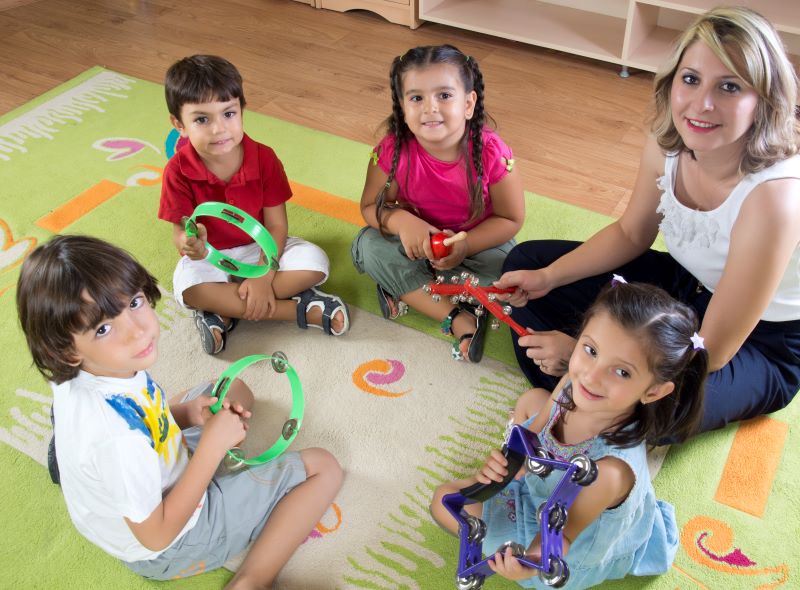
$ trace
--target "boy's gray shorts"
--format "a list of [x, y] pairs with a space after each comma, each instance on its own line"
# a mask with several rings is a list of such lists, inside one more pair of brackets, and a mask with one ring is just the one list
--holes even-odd
[[[219, 568], [227, 561], [243, 551], [257, 538], [278, 502], [295, 487], [306, 480], [305, 466], [298, 452], [286, 452], [274, 460], [260, 466], [246, 467], [214, 477], [207, 488], [207, 500], [194, 527], [183, 535], [176, 543], [152, 560], [124, 563], [134, 572], [147, 578], [162, 580], [186, 577]], [[203, 384], [189, 391], [183, 402], [211, 391], [211, 384]], [[185, 437], [190, 448], [194, 449], [199, 438], [199, 427], [185, 430]]]

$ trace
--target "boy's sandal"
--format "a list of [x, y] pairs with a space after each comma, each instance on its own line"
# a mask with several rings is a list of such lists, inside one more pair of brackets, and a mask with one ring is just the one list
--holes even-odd
[[380, 308], [384, 319], [395, 320], [399, 317], [405, 315], [408, 311], [408, 305], [398, 299], [396, 299], [383, 289], [380, 285], [376, 285], [377, 296]]
[[478, 363], [482, 358], [486, 332], [488, 323], [485, 314], [477, 315], [475, 312], [476, 307], [466, 304], [460, 304], [453, 308], [446, 318], [442, 321], [441, 326], [442, 332], [447, 335], [454, 335], [452, 329], [452, 324], [455, 318], [462, 312], [470, 313], [476, 320], [476, 330], [472, 333], [466, 333], [459, 337], [454, 339], [452, 346], [451, 353], [455, 360], [463, 360], [463, 355], [461, 351], [460, 344], [466, 339], [471, 338], [467, 353], [468, 360], [473, 363]]
[[[212, 355], [218, 354], [224, 350], [226, 346], [228, 334], [233, 331], [238, 323], [237, 319], [231, 318], [229, 326], [226, 326], [221, 316], [215, 313], [200, 311], [194, 311], [195, 326], [200, 334], [202, 347], [205, 353]], [[220, 335], [219, 342], [215, 337], [215, 333]]]
[[[315, 288], [310, 288], [293, 297], [297, 304], [297, 324], [302, 329], [306, 329], [310, 326], [322, 330], [326, 335], [341, 336], [349, 330], [350, 323], [348, 307], [340, 297], [325, 293]], [[315, 307], [319, 307], [322, 311], [322, 325], [309, 324], [306, 317], [307, 312]], [[343, 318], [343, 328], [339, 331], [334, 331], [332, 327], [332, 321], [335, 315], [341, 311]]]

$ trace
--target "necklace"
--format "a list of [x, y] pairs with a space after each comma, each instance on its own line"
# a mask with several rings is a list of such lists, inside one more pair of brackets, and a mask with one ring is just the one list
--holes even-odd
[[[594, 443], [596, 436], [573, 445], [565, 444], [556, 439], [552, 432], [554, 427], [563, 416], [564, 409], [561, 405], [557, 403], [550, 417], [539, 435], [542, 442], [547, 449], [560, 460], [567, 461], [571, 460], [575, 455], [582, 454], [587, 455]], [[571, 399], [572, 393], [572, 384], [567, 382], [562, 391], [559, 401], [566, 399]]]

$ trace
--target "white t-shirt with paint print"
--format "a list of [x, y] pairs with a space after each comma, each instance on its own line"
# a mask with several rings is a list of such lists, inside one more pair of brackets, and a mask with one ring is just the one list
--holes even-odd
[[[100, 377], [81, 371], [75, 379], [59, 385], [53, 384], [56, 451], [62, 490], [71, 519], [80, 533], [109, 554], [127, 562], [154, 559], [161, 552], [148, 549], [139, 543], [124, 520], [141, 522], [148, 518], [162, 500], [163, 496], [177, 481], [188, 465], [189, 455], [180, 429], [170, 412], [166, 397], [147, 372], [141, 371], [129, 379]], [[194, 513], [175, 541], [195, 525], [206, 498], [205, 492]]]

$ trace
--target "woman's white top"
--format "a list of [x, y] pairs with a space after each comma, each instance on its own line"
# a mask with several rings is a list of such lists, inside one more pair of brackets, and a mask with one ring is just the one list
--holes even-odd
[[[666, 156], [664, 176], [658, 179], [657, 184], [662, 194], [657, 210], [663, 217], [659, 227], [664, 237], [667, 248], [672, 257], [700, 281], [710, 292], [714, 292], [723, 273], [729, 250], [731, 233], [743, 203], [755, 187], [766, 181], [787, 178], [800, 178], [800, 154], [779, 162], [763, 170], [744, 176], [720, 206], [710, 211], [702, 211], [689, 208], [679, 202], [674, 193], [675, 182], [679, 159], [677, 153]], [[788, 265], [773, 297], [760, 319], [770, 321], [784, 321], [800, 319], [800, 243], [795, 248]], [[766, 241], [770, 236], [763, 236]]]

